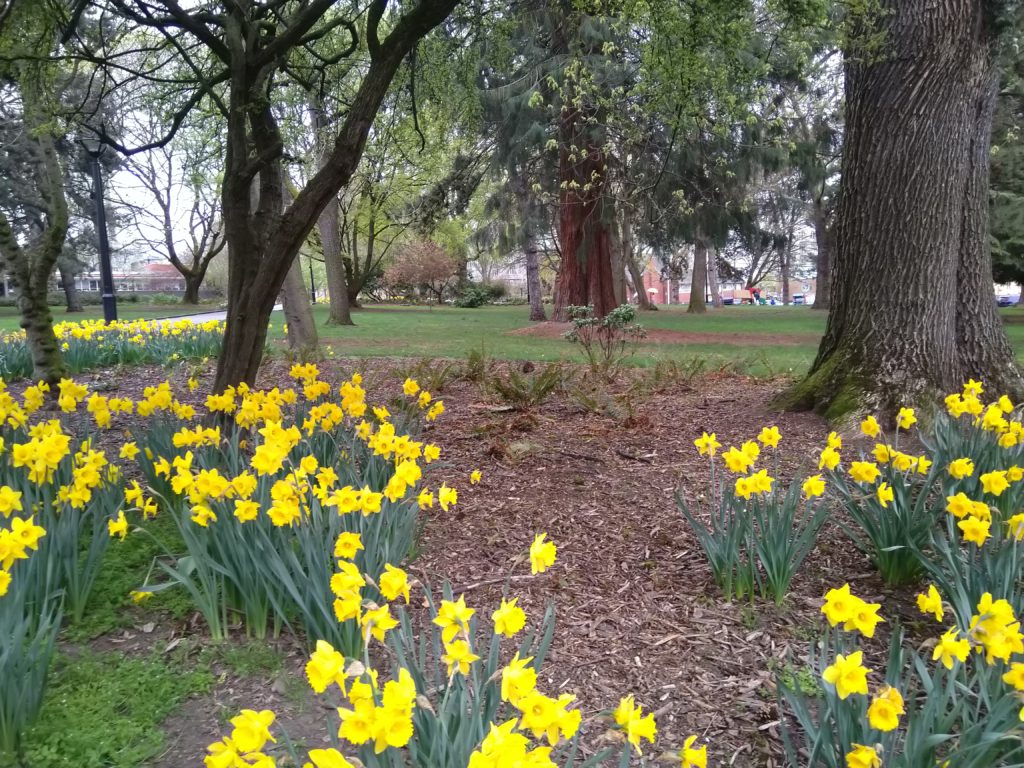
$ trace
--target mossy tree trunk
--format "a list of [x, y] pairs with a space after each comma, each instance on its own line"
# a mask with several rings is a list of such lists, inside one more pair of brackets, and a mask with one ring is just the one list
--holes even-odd
[[1024, 395], [1024, 383], [995, 308], [987, 228], [988, 159], [996, 85], [989, 20], [980, 0], [909, 0], [897, 3], [879, 21], [887, 50], [873, 57], [849, 56], [846, 63], [847, 117], [830, 312], [818, 355], [807, 377], [785, 396], [781, 404], [818, 410], [835, 419], [861, 407], [889, 414], [902, 404], [955, 389], [970, 377], [988, 382], [990, 391]]
[[18, 87], [21, 95], [24, 123], [27, 131], [33, 138], [30, 142], [32, 178], [27, 180], [33, 187], [44, 210], [39, 230], [27, 244], [20, 243], [5, 215], [0, 211], [0, 266], [7, 274], [16, 293], [20, 320], [33, 361], [33, 378], [54, 384], [64, 375], [65, 369], [60, 347], [52, 326], [52, 316], [47, 300], [50, 279], [63, 250], [69, 223], [68, 207], [63, 184], [63, 176], [56, 150], [55, 138], [48, 128], [51, 124], [43, 105], [45, 99], [43, 79], [39, 65], [27, 63], [19, 68]]

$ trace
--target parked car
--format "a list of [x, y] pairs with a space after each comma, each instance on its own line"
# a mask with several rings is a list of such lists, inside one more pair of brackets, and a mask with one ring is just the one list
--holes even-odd
[[1007, 307], [1015, 305], [1019, 301], [1019, 296], [1002, 295], [997, 297], [997, 305], [1000, 307]]
[[805, 294], [794, 294], [792, 298], [792, 305], [803, 305], [806, 303]]

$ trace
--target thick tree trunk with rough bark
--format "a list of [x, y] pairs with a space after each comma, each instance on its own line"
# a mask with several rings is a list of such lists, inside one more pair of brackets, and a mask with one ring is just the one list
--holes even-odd
[[[614, 205], [606, 193], [608, 178], [608, 159], [599, 128], [604, 124], [600, 110], [586, 94], [575, 91], [571, 80], [567, 80], [567, 88], [558, 125], [559, 140], [558, 177], [560, 183], [558, 236], [561, 255], [555, 298], [554, 320], [562, 324], [568, 320], [568, 306], [592, 305], [595, 316], [602, 317], [617, 306], [611, 267], [611, 240], [608, 229], [614, 217]], [[568, 35], [580, 36], [581, 12], [570, 3], [562, 2], [564, 17], [553, 38], [553, 52], [565, 53], [569, 51]], [[591, 41], [591, 55], [601, 55], [599, 45]]]
[[814, 309], [827, 310], [830, 305], [831, 281], [831, 255], [834, 249], [833, 234], [829, 225], [827, 213], [821, 200], [816, 198], [812, 206], [812, 223], [815, 233], [816, 251], [816, 277]]
[[83, 308], [79, 294], [74, 282], [74, 276], [69, 268], [64, 264], [58, 260], [58, 272], [60, 276], [62, 288], [65, 295], [66, 308], [66, 312], [71, 313], [83, 312]]
[[849, 56], [846, 65], [847, 117], [830, 312], [826, 331], [810, 374], [784, 397], [781, 404], [820, 410], [834, 419], [861, 408], [889, 414], [904, 403], [958, 389], [968, 377], [986, 381], [989, 392], [1006, 392], [1016, 398], [1024, 393], [1024, 383], [995, 309], [987, 231], [988, 158], [995, 84], [989, 21], [979, 0], [906, 1], [894, 4], [880, 21], [887, 49], [872, 57]]
[[718, 253], [717, 248], [713, 243], [708, 247], [707, 254], [707, 282], [711, 297], [713, 307], [719, 308], [723, 306], [721, 294], [718, 267]]
[[592, 305], [595, 317], [603, 317], [617, 306], [611, 262], [612, 245], [609, 230], [613, 204], [605, 194], [607, 182], [607, 158], [603, 148], [590, 133], [593, 129], [588, 123], [588, 113], [578, 107], [564, 106], [560, 119], [561, 146], [559, 168], [559, 177], [561, 182], [559, 239], [561, 258], [555, 297], [554, 320], [564, 322], [568, 320], [568, 306]]
[[43, 98], [41, 81], [38, 70], [31, 64], [24, 64], [19, 79], [25, 127], [35, 137], [29, 146], [33, 155], [35, 177], [28, 181], [36, 186], [39, 196], [47, 205], [41, 232], [29, 243], [22, 245], [14, 234], [6, 217], [0, 212], [0, 266], [7, 274], [16, 293], [20, 321], [33, 362], [33, 378], [55, 385], [66, 372], [59, 344], [52, 327], [52, 316], [48, 303], [49, 281], [64, 247], [69, 223], [69, 215], [62, 171], [57, 155], [54, 137], [47, 128], [51, 121], [42, 106]]
[[707, 259], [708, 253], [707, 243], [702, 237], [698, 236], [694, 245], [694, 252], [689, 303], [687, 313], [706, 313], [706, 308]]

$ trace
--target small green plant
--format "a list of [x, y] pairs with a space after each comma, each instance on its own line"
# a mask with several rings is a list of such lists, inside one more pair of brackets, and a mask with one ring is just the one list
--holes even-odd
[[754, 568], [747, 545], [750, 535], [751, 521], [745, 505], [737, 504], [731, 494], [721, 495], [712, 509], [707, 524], [698, 519], [681, 494], [676, 495], [677, 506], [687, 521], [710, 565], [714, 581], [722, 591], [726, 600], [740, 599], [751, 594], [755, 585]]
[[485, 348], [481, 345], [479, 349], [472, 349], [468, 354], [466, 363], [463, 369], [463, 378], [467, 380], [479, 384], [483, 384], [489, 375], [492, 362]]
[[[939, 473], [933, 468], [923, 476], [913, 467], [897, 468], [895, 460], [882, 465], [878, 485], [857, 482], [837, 469], [830, 473], [831, 487], [843, 504], [853, 524], [840, 523], [856, 546], [871, 558], [885, 583], [892, 585], [911, 585], [919, 582], [924, 572], [922, 554], [927, 548], [940, 509], [934, 504], [933, 493]], [[882, 499], [887, 490], [892, 492], [892, 499]]]
[[410, 378], [418, 382], [421, 387], [433, 393], [442, 393], [448, 384], [463, 377], [463, 370], [461, 365], [458, 361], [428, 358], [423, 358], [401, 372], [404, 378]]
[[[815, 546], [818, 532], [828, 517], [828, 507], [819, 500], [802, 501], [800, 485], [793, 483], [785, 493], [775, 489], [763, 491], [748, 490], [743, 498], [724, 484], [713, 488], [713, 494], [718, 500], [707, 524], [697, 519], [681, 495], [677, 493], [677, 503], [709, 561], [714, 579], [728, 600], [756, 593], [780, 604], [788, 593], [793, 578]], [[748, 478], [739, 478], [740, 484]]]
[[606, 378], [613, 378], [627, 357], [635, 353], [635, 344], [645, 337], [646, 333], [643, 327], [636, 322], [636, 307], [624, 303], [602, 317], [595, 317], [593, 306], [569, 306], [567, 309], [572, 328], [564, 334], [566, 338], [582, 347], [592, 372]]
[[705, 358], [691, 357], [681, 361], [672, 359], [668, 360], [657, 360], [654, 366], [644, 370], [638, 377], [633, 386], [636, 390], [648, 393], [657, 393], [667, 391], [677, 391], [682, 388], [689, 386], [707, 370], [707, 362]]
[[505, 375], [496, 375], [490, 378], [488, 385], [492, 393], [513, 409], [519, 411], [528, 411], [542, 406], [562, 384], [563, 372], [560, 364], [549, 364], [540, 371], [532, 374], [523, 374], [510, 367]]

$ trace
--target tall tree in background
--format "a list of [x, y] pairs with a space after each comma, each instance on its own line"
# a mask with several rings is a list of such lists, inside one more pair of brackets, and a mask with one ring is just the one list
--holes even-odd
[[[1002, 83], [997, 102], [993, 131], [990, 201], [993, 275], [996, 282], [1024, 284], [1024, 59], [1020, 55], [1020, 48], [1024, 41], [1024, 6], [1021, 7], [1001, 56]], [[1019, 302], [1024, 302], [1023, 289]]]
[[[209, 2], [187, 10], [173, 0], [92, 0], [94, 5], [136, 27], [129, 37], [120, 37], [121, 49], [104, 51], [101, 57], [112, 80], [125, 79], [115, 69], [126, 65], [126, 46], [138, 47], [139, 27], [157, 35], [163, 51], [175, 51], [197, 75], [191, 89], [178, 90], [179, 103], [170, 135], [197, 104], [208, 97], [227, 123], [222, 205], [229, 259], [227, 325], [213, 388], [218, 391], [242, 382], [254, 383], [263, 354], [270, 315], [291, 265], [326, 205], [348, 184], [358, 165], [371, 125], [401, 64], [418, 42], [447, 17], [458, 0], [421, 0], [385, 20], [389, 0], [372, 0], [362, 16], [361, 6], [339, 7], [335, 0], [252, 0], [248, 2]], [[281, 205], [286, 189], [284, 162], [286, 148], [271, 93], [288, 80], [287, 63], [300, 51], [317, 54], [326, 68], [352, 55], [365, 54], [365, 68], [343, 121], [339, 125], [326, 161], [282, 212]], [[346, 33], [351, 45], [324, 56], [315, 50], [321, 41]], [[129, 153], [132, 149], [103, 136], [104, 140]], [[254, 180], [259, 187], [254, 206], [250, 192]], [[382, 39], [382, 26], [389, 30]]]
[[870, 38], [878, 42], [878, 51], [848, 50], [846, 58], [846, 125], [837, 226], [832, 302], [825, 335], [809, 375], [788, 394], [787, 402], [838, 417], [861, 405], [889, 412], [915, 397], [949, 391], [971, 377], [984, 380], [992, 391], [1024, 395], [1024, 383], [995, 307], [988, 234], [989, 157], [992, 119], [1000, 80], [993, 60], [1006, 4], [976, 0], [950, 0], [940, 3], [905, 0], [856, 20], [852, 46]]
[[[222, 156], [222, 141], [216, 126], [208, 118], [189, 125], [168, 144], [126, 158], [120, 169], [135, 180], [118, 188], [118, 204], [127, 213], [138, 235], [138, 242], [150, 251], [156, 252], [175, 268], [184, 280], [183, 304], [199, 304], [200, 289], [213, 259], [222, 252], [226, 243], [220, 209], [220, 188], [217, 168]], [[141, 143], [158, 139], [164, 128], [151, 117]]]
[[[17, 305], [33, 363], [33, 377], [55, 384], [64, 372], [64, 363], [52, 326], [52, 316], [47, 302], [50, 277], [62, 254], [69, 225], [69, 208], [64, 187], [65, 177], [57, 150], [58, 140], [63, 137], [59, 92], [60, 71], [47, 60], [57, 41], [56, 17], [48, 4], [18, 3], [12, 7], [4, 3], [2, 44], [5, 63], [0, 67], [0, 95], [5, 103], [3, 115], [13, 115], [24, 135], [0, 148], [4, 170], [9, 182], [19, 185], [19, 196], [3, 196], [8, 205], [0, 206], [0, 263], [17, 293]], [[0, 132], [12, 127], [2, 122]]]
[[560, 21], [552, 37], [554, 53], [566, 55], [569, 63], [563, 71], [559, 104], [558, 133], [559, 155], [559, 245], [561, 260], [555, 291], [554, 320], [564, 322], [569, 318], [568, 307], [592, 305], [595, 316], [602, 317], [617, 306], [612, 271], [612, 225], [615, 213], [614, 204], [607, 192], [610, 171], [606, 127], [611, 94], [620, 76], [610, 65], [613, 59], [607, 52], [614, 50], [609, 19], [596, 15], [585, 15], [567, 3], [562, 3]]

